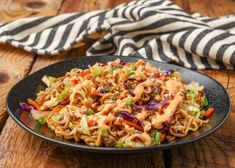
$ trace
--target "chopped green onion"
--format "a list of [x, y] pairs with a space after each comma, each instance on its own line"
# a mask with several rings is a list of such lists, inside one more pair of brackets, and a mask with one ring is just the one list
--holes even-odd
[[193, 117], [197, 119], [200, 117], [201, 113], [200, 111], [196, 111], [198, 112], [194, 113]]
[[159, 132], [155, 130], [153, 130], [150, 135], [151, 136], [153, 141], [154, 141], [155, 144], [160, 145], [161, 143], [161, 138], [162, 134]]
[[151, 131], [150, 135], [154, 141], [155, 134], [156, 136], [156, 131], [154, 130], [152, 131]]
[[57, 99], [58, 102], [62, 101], [65, 97], [66, 99], [66, 97], [69, 92], [70, 88], [68, 87], [64, 89], [59, 95]]
[[95, 77], [97, 77], [101, 75], [102, 75], [103, 71], [103, 68], [99, 66], [95, 66], [95, 68], [94, 66], [92, 70], [91, 68], [91, 75]]
[[90, 108], [88, 108], [86, 112], [88, 116], [89, 115], [94, 115], [94, 111]]
[[191, 91], [190, 90], [186, 90], [186, 94], [191, 94]]
[[136, 73], [133, 71], [128, 74], [130, 75], [134, 75]]
[[130, 65], [130, 69], [134, 70], [135, 68], [135, 64], [133, 63], [131, 64]]
[[44, 125], [45, 123], [46, 122], [44, 117], [40, 117], [38, 120], [39, 124]]
[[116, 67], [112, 67], [109, 71], [109, 74], [113, 74], [114, 70], [118, 69]]
[[122, 142], [118, 142], [117, 145], [118, 148], [124, 148], [124, 143]]
[[203, 107], [205, 107], [209, 105], [208, 100], [206, 96], [204, 96], [203, 95], [202, 100]]
[[155, 144], [160, 145], [161, 143], [161, 135], [163, 135], [159, 132], [157, 130], [154, 138]]
[[107, 133], [108, 131], [105, 129], [99, 129], [99, 132], [103, 134]]
[[131, 105], [132, 103], [132, 102], [131, 98], [127, 98], [126, 101], [126, 105]]

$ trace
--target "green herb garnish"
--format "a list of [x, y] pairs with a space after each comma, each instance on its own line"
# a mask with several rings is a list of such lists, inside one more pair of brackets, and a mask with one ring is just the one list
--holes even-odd
[[126, 101], [126, 105], [130, 106], [132, 103], [132, 102], [131, 98], [127, 98]]
[[40, 117], [38, 120], [38, 122], [40, 125], [44, 125], [45, 123], [46, 122], [44, 117]]
[[207, 107], [209, 105], [208, 100], [206, 96], [203, 96], [202, 99], [202, 103], [203, 107]]
[[94, 113], [93, 109], [89, 108], [88, 108], [86, 112], [88, 116], [89, 115], [94, 115]]
[[95, 77], [97, 77], [101, 75], [102, 75], [103, 71], [103, 68], [99, 66], [95, 66], [95, 68], [94, 66], [92, 70], [91, 68], [91, 75]]
[[99, 129], [99, 132], [103, 134], [107, 133], [108, 131], [105, 129]]
[[118, 148], [124, 148], [124, 143], [122, 142], [118, 142], [117, 145]]
[[114, 70], [118, 69], [116, 67], [112, 67], [109, 71], [109, 75], [110, 73], [112, 75], [114, 71]]
[[137, 74], [133, 71], [129, 73], [130, 76], [135, 74]]
[[131, 64], [130, 65], [130, 69], [133, 70], [135, 69], [135, 64], [133, 63]]

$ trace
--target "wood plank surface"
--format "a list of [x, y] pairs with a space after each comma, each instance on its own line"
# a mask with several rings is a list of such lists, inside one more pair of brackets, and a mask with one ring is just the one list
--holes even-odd
[[60, 12], [62, 13], [73, 12], [78, 12], [76, 11], [82, 12], [91, 11], [95, 9], [95, 10], [99, 9], [99, 10], [111, 8], [120, 4], [125, 3], [130, 1], [132, 0], [80, 0], [78, 4], [76, 0], [66, 0], [62, 7]]
[[[234, 157], [235, 151], [235, 135], [233, 131], [235, 128], [235, 105], [235, 72], [223, 71], [205, 70], [201, 72], [203, 72], [220, 82], [226, 89], [229, 94], [232, 106], [231, 107], [231, 114], [228, 119], [222, 127], [214, 134], [197, 142], [167, 151], [166, 155], [168, 158], [169, 162], [165, 163], [170, 167], [231, 167], [235, 167], [235, 161]], [[235, 8], [235, 1], [231, 0], [218, 1], [216, 0], [206, 0], [208, 1], [200, 0], [196, 1], [192, 0], [182, 0], [183, 9], [187, 9], [192, 13], [199, 12], [203, 15], [207, 16], [216, 17], [225, 15], [234, 14]]]
[[226, 15], [230, 15], [235, 14], [235, 1], [233, 0], [195, 0], [183, 0], [184, 4], [184, 8], [188, 8], [191, 14], [192, 13], [198, 12], [205, 16], [217, 17]]
[[0, 3], [0, 21], [9, 21], [14, 20], [20, 18], [27, 17], [40, 16], [44, 16], [55, 15], [60, 7], [63, 1], [64, 0], [50, 0], [46, 1], [44, 0], [1, 0]]
[[24, 51], [20, 49], [14, 49], [10, 46], [6, 44], [2, 44], [1, 46], [0, 44], [0, 133], [8, 115], [5, 108], [5, 102], [6, 96], [9, 90], [15, 83], [21, 79], [28, 73], [31, 68], [32, 63], [34, 58], [31, 54]]
[[[35, 58], [35, 56], [30, 53], [26, 52], [21, 49], [15, 48], [6, 44], [0, 44], [0, 133], [8, 115], [5, 108], [5, 101], [6, 95], [10, 88], [18, 81], [28, 74], [31, 69], [33, 63]], [[62, 0], [56, 0], [48, 2], [38, 0], [31, 1], [33, 0], [18, 0], [20, 1], [12, 0], [0, 0], [0, 22], [4, 22], [16, 19], [20, 17], [26, 17], [42, 15], [51, 15], [55, 14], [60, 8], [59, 2], [62, 3]], [[21, 15], [21, 13], [24, 14], [25, 15]], [[23, 6], [29, 7], [27, 8]]]
[[[235, 73], [226, 71], [202, 71], [217, 80], [226, 88], [230, 95], [232, 106], [232, 112], [228, 120], [220, 130], [214, 135], [194, 143], [188, 145], [163, 152], [158, 152], [146, 153], [135, 155], [99, 155], [67, 149], [45, 141], [34, 136], [25, 131], [21, 128], [9, 117], [0, 136], [0, 168], [4, 167], [51, 167], [104, 167], [187, 167], [235, 167], [235, 137], [233, 131], [235, 127], [235, 118], [234, 114], [235, 110]], [[21, 50], [17, 50], [10, 46], [4, 45], [0, 45], [0, 126], [3, 125], [7, 116], [5, 110], [4, 102], [7, 91], [17, 81], [29, 73], [31, 73], [45, 66], [63, 59], [70, 57], [83, 56], [88, 45], [78, 49], [74, 49], [62, 55], [57, 56], [51, 59], [44, 56], [33, 56]], [[88, 11], [98, 9], [107, 9], [126, 1], [128, 0], [82, 0], [78, 1], [74, 0], [57, 1], [57, 0], [44, 1], [40, 0], [27, 2], [34, 2], [34, 8], [40, 8], [41, 2], [49, 4], [45, 13], [41, 10], [36, 10], [29, 12], [30, 10], [25, 8], [19, 7], [19, 4], [27, 1], [25, 0], [15, 0], [9, 3], [10, 9], [16, 10], [11, 15], [2, 13], [3, 9], [2, 4], [8, 0], [0, 0], [0, 20], [13, 20], [19, 17], [25, 17], [48, 14], [49, 15], [54, 14], [60, 11], [60, 13], [83, 11]], [[190, 13], [199, 12], [205, 15], [218, 16], [234, 13], [235, 9], [234, 3], [235, 1], [231, 0], [217, 1], [219, 0], [196, 0], [172, 0], [177, 4]], [[27, 12], [20, 12], [16, 12], [24, 10]], [[54, 6], [50, 2], [54, 2]], [[13, 71], [17, 68], [17, 72]]]
[[[164, 161], [163, 152], [144, 153], [135, 155], [117, 155], [101, 154], [103, 155], [96, 154], [92, 154], [63, 148], [54, 144], [44, 141], [32, 135], [21, 128], [9, 117], [2, 132], [2, 136], [0, 138], [0, 144], [4, 143], [5, 144], [0, 146], [0, 166], [7, 167], [14, 167], [14, 165], [18, 165], [20, 167], [33, 167], [35, 164], [38, 167], [80, 167], [125, 167], [129, 168], [134, 167], [164, 167]], [[87, 46], [82, 47], [84, 48], [78, 49], [74, 49], [69, 52], [62, 55], [57, 56], [52, 59], [50, 59], [44, 56], [37, 56], [35, 63], [33, 65], [31, 73], [41, 68], [50, 64], [69, 57], [81, 56], [85, 54], [85, 49]], [[62, 8], [59, 12], [66, 12], [67, 8], [70, 12], [81, 11], [87, 11], [96, 9], [100, 9], [97, 7], [102, 7], [102, 9], [109, 8], [123, 1], [117, 1], [113, 4], [109, 2], [106, 6], [95, 6], [88, 8], [84, 5], [85, 1], [81, 1], [82, 4], [76, 2], [77, 6], [68, 7], [73, 1], [65, 1]], [[22, 154], [16, 154], [12, 155], [12, 153], [24, 153]], [[11, 139], [11, 141], [7, 141], [7, 139]]]

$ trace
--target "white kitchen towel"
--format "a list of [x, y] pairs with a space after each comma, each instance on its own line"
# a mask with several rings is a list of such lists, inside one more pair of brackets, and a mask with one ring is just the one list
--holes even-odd
[[96, 41], [87, 51], [87, 56], [96, 55], [110, 55], [133, 56], [138, 56], [164, 62], [168, 62], [175, 63], [188, 68], [195, 69], [235, 69], [235, 16], [228, 16], [217, 18], [204, 17], [199, 14], [190, 15], [184, 12], [181, 8], [174, 4], [169, 0], [139, 0], [123, 4], [109, 10], [105, 10], [83, 13], [70, 13], [47, 17], [27, 18], [0, 24], [0, 42], [7, 43], [33, 53], [50, 56], [55, 55], [70, 49], [83, 40], [89, 38], [89, 36], [95, 33], [104, 31], [108, 32], [104, 36]]

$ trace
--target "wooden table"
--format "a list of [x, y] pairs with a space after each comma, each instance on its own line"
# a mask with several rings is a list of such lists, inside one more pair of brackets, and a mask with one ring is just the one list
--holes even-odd
[[[142, 167], [235, 167], [235, 73], [230, 71], [217, 71], [203, 70], [202, 72], [207, 74], [221, 83], [227, 90], [231, 98], [232, 108], [231, 114], [225, 124], [213, 135], [197, 142], [169, 150], [125, 156], [119, 155], [112, 155], [94, 154], [66, 149], [45, 141], [34, 136], [19, 127], [7, 114], [5, 107], [5, 99], [8, 91], [17, 81], [39, 69], [55, 62], [68, 58], [80, 56], [84, 55], [87, 45], [52, 58], [32, 54], [1, 43], [0, 48], [0, 141], [0, 168], [17, 167], [41, 167], [49, 168], [76, 167]], [[13, 20], [18, 18], [45, 15], [52, 15], [69, 12], [78, 12], [109, 8], [113, 7], [128, 0], [40, 0], [0, 0], [0, 22]], [[235, 0], [173, 0], [173, 2], [179, 5], [186, 11], [190, 13], [199, 12], [204, 15], [213, 16], [221, 16], [235, 13]]]

